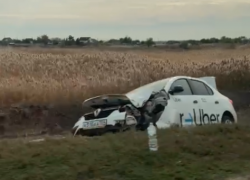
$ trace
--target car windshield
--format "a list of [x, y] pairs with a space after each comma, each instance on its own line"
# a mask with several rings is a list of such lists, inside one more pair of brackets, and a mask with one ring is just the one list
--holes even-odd
[[144, 93], [149, 91], [151, 92], [155, 92], [159, 91], [164, 88], [167, 83], [168, 83], [169, 79], [167, 79], [169, 78], [153, 82], [140, 87], [133, 90], [127, 93], [126, 95], [129, 96], [133, 94], [137, 94]]

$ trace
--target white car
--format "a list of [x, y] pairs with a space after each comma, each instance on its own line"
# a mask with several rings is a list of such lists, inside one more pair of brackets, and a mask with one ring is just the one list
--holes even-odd
[[[220, 123], [237, 123], [237, 116], [232, 100], [222, 94], [217, 90], [215, 77], [205, 77], [197, 78], [185, 76], [176, 76], [174, 77], [168, 78], [150, 83], [124, 94], [103, 95], [88, 99], [83, 102], [83, 106], [94, 108], [93, 112], [83, 115], [75, 124], [72, 130], [72, 134], [91, 135], [101, 134], [106, 132], [110, 132], [124, 131], [132, 127], [140, 126], [139, 130], [145, 130], [148, 126], [150, 120], [143, 115], [145, 111], [153, 120], [157, 128], [168, 128], [174, 125], [182, 127], [191, 125], [196, 126]], [[155, 94], [160, 92], [164, 92], [159, 104], [154, 102]], [[146, 108], [151, 106], [151, 104], [156, 104], [157, 108], [149, 112]]]

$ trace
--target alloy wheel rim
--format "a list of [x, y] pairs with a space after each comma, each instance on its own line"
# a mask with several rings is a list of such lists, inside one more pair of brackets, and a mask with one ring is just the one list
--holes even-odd
[[225, 124], [232, 124], [232, 121], [230, 119], [226, 119], [228, 120], [225, 120]]

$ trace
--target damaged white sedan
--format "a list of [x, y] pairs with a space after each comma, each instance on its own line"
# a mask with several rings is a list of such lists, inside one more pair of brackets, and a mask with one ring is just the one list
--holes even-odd
[[128, 130], [132, 128], [139, 130], [145, 130], [152, 121], [157, 128], [168, 128], [172, 126], [177, 126], [181, 127], [190, 125], [197, 126], [220, 123], [237, 123], [237, 115], [232, 102], [229, 98], [223, 95], [217, 90], [216, 85], [215, 77], [207, 77], [197, 78], [185, 76], [177, 76], [168, 78], [151, 83], [145, 85], [129, 92], [125, 94], [121, 94], [103, 95], [88, 99], [83, 102], [83, 107], [90, 107], [94, 109], [94, 111], [83, 115], [75, 124], [71, 131], [75, 135], [100, 135], [107, 132], [119, 132]]

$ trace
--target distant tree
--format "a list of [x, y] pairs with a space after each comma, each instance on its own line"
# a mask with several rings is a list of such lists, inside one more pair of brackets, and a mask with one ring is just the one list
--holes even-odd
[[69, 35], [68, 40], [70, 41], [74, 41], [74, 37], [71, 35]]
[[80, 45], [80, 39], [78, 37], [75, 42], [76, 45]]
[[222, 36], [220, 40], [221, 43], [234, 43], [234, 39], [228, 38], [230, 37]]
[[148, 38], [145, 42], [145, 44], [149, 47], [155, 44], [153, 40], [153, 38]]
[[244, 36], [239, 36], [241, 37], [234, 38], [234, 43], [245, 44], [248, 42], [247, 38]]
[[69, 35], [67, 39], [66, 37], [66, 43], [65, 41], [66, 45], [71, 45], [75, 44], [75, 40], [73, 36], [71, 35]]
[[62, 42], [62, 39], [60, 38], [51, 38], [51, 40], [53, 44], [53, 45], [57, 45]]
[[47, 35], [44, 35], [37, 37], [37, 42], [39, 43], [48, 44], [49, 40], [49, 37]]
[[133, 39], [127, 36], [123, 38], [121, 38], [119, 39], [121, 43], [127, 44], [131, 44], [133, 40], [131, 40]]
[[13, 39], [13, 42], [16, 43], [21, 43], [23, 41], [18, 39]]
[[209, 39], [210, 43], [219, 43], [220, 40], [217, 38], [211, 38]]
[[134, 40], [133, 39], [132, 44], [138, 44], [136, 45], [141, 44], [140, 40]]
[[143, 45], [145, 44], [145, 41], [142, 41], [140, 42], [142, 46]]
[[44, 44], [48, 44], [49, 40], [49, 37], [46, 35], [42, 35], [41, 37], [42, 41]]
[[241, 37], [237, 37], [239, 38], [235, 38], [233, 39], [235, 43], [241, 43], [242, 42]]
[[171, 40], [170, 40], [165, 43], [167, 44], [171, 44], [169, 45], [174, 44], [181, 43], [179, 41]]
[[197, 45], [199, 44], [199, 41], [195, 40], [188, 40], [186, 41], [188, 44]]
[[31, 38], [26, 38], [21, 41], [24, 43], [28, 43], [26, 44], [32, 43], [35, 41]]
[[202, 39], [199, 41], [203, 44], [207, 44], [212, 42], [208, 39], [203, 38], [204, 39]]

